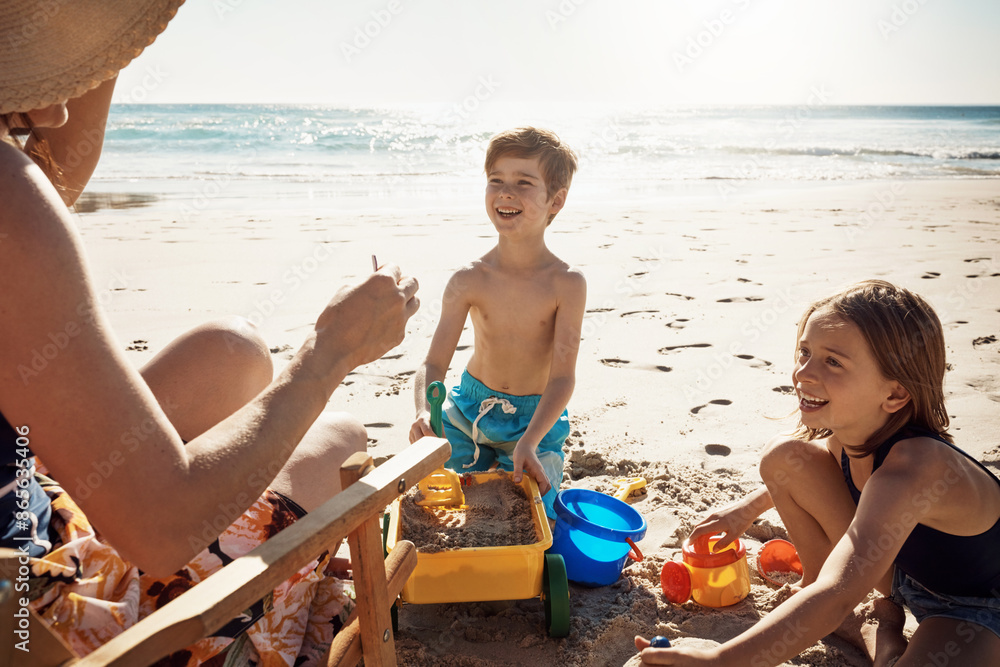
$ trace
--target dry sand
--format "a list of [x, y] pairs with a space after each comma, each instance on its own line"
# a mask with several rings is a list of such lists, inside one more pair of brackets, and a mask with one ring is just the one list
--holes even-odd
[[[724, 610], [666, 603], [659, 591], [659, 569], [665, 561], [678, 559], [681, 540], [702, 515], [757, 486], [756, 452], [771, 435], [791, 426], [790, 371], [795, 322], [808, 302], [862, 278], [884, 278], [920, 292], [936, 307], [945, 327], [951, 369], [947, 376], [948, 404], [957, 443], [995, 469], [1000, 465], [1000, 341], [1000, 188], [995, 180], [881, 182], [789, 186], [740, 184], [715, 194], [615, 203], [573, 197], [549, 230], [552, 250], [585, 271], [590, 291], [575, 394], [569, 407], [573, 427], [563, 485], [610, 491], [617, 476], [643, 476], [649, 481], [649, 495], [633, 503], [650, 525], [640, 545], [646, 560], [627, 566], [617, 584], [595, 590], [571, 585], [572, 625], [567, 639], [546, 637], [540, 600], [402, 607], [397, 642], [401, 665], [623, 665], [633, 656], [632, 635], [666, 634], [673, 642], [724, 641], [742, 632], [785, 596], [755, 574], [749, 599]], [[331, 408], [350, 410], [368, 425], [371, 451], [380, 461], [404, 448], [413, 412], [411, 377], [425, 353], [438, 316], [442, 287], [453, 269], [491, 247], [492, 231], [478, 206], [415, 211], [400, 207], [349, 213], [321, 207], [306, 214], [262, 201], [252, 214], [215, 210], [185, 222], [172, 201], [129, 210], [101, 210], [79, 218], [113, 325], [138, 366], [180, 332], [206, 319], [234, 313], [259, 321], [281, 366], [336, 288], [369, 272], [371, 254], [398, 264], [421, 280], [422, 311], [412, 319], [407, 340], [385, 357], [352, 373], [331, 400]], [[787, 664], [863, 665], [857, 650], [831, 637]], [[745, 536], [752, 565], [761, 542], [785, 533], [772, 510]], [[471, 329], [465, 330], [447, 380], [455, 382], [471, 351]]]

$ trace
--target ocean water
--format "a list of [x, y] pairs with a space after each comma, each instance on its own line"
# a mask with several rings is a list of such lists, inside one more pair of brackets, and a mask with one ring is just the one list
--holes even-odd
[[881, 179], [1000, 178], [1000, 107], [843, 106], [662, 108], [613, 113], [579, 108], [497, 117], [430, 108], [364, 109], [262, 105], [114, 105], [109, 120], [104, 156], [91, 184], [99, 192], [123, 192], [188, 202], [200, 199], [250, 206], [264, 197], [284, 200], [285, 205], [322, 199], [365, 206], [375, 203], [426, 204], [450, 197], [465, 203], [481, 201], [483, 160], [488, 139], [499, 129], [529, 123], [554, 129], [580, 155], [580, 168], [573, 187], [574, 197], [598, 200], [654, 197], [689, 190], [712, 191], [721, 181], [735, 184], [800, 183]]

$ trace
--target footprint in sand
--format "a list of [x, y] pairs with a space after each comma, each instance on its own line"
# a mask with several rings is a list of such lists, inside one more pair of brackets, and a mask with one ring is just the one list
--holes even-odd
[[997, 337], [994, 335], [987, 335], [989, 336], [979, 337], [972, 341], [973, 347], [977, 347], [983, 345], [985, 345], [997, 342]]
[[681, 329], [685, 328], [686, 324], [689, 320], [688, 318], [679, 318], [667, 324], [668, 329], [669, 328], [677, 329]]
[[621, 313], [619, 317], [624, 317], [637, 314], [657, 314], [661, 311], [655, 310], [635, 310], [637, 311], [632, 311]]
[[586, 310], [586, 314], [598, 313], [611, 312], [617, 309], [608, 307], [607, 307], [600, 307]]
[[790, 395], [794, 393], [794, 387], [787, 385], [783, 385], [776, 387], [772, 388], [772, 391], [786, 395]]
[[685, 300], [692, 300], [696, 297], [681, 294], [677, 293], [665, 293], [666, 296], [671, 296], [681, 298]]
[[730, 447], [720, 444], [709, 444], [704, 447], [707, 454], [717, 456], [728, 456], [732, 451]]
[[749, 365], [754, 368], [765, 368], [773, 365], [772, 362], [767, 361], [762, 359], [756, 359], [753, 355], [745, 354], [741, 354], [739, 355], [733, 355], [738, 358], [744, 360], [752, 361], [753, 362]]
[[607, 358], [599, 360], [601, 364], [611, 367], [620, 368], [627, 364], [631, 363], [630, 361], [617, 358]]
[[925, 279], [934, 279], [939, 278], [941, 274], [938, 272], [934, 272], [928, 271], [920, 278]]
[[670, 372], [672, 371], [672, 367], [665, 366], [661, 365], [656, 365], [655, 369], [662, 372]]
[[680, 349], [687, 348], [705, 348], [713, 346], [708, 343], [695, 343], [697, 344], [692, 344], [672, 346], [664, 347], [659, 349], [658, 352], [661, 354], [666, 354], [673, 351]]
[[372, 423], [363, 424], [367, 428], [390, 428], [394, 426], [392, 423], [384, 422], [376, 422]]
[[746, 297], [735, 297], [725, 298], [717, 300], [718, 303], [735, 303], [756, 302], [763, 301], [765, 297], [748, 296]]
[[732, 401], [727, 399], [715, 399], [706, 404], [694, 407], [690, 411], [691, 414], [698, 414], [701, 410], [705, 408], [709, 405], [716, 405], [727, 406], [732, 404]]

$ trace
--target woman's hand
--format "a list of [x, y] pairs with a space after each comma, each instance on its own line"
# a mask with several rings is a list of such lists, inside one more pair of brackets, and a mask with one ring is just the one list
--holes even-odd
[[380, 358], [404, 339], [406, 322], [419, 309], [419, 299], [415, 296], [419, 286], [415, 278], [402, 275], [400, 267], [388, 263], [356, 286], [341, 288], [318, 318], [316, 325], [316, 350], [321, 354], [321, 373], [331, 373], [337, 363], [346, 363], [348, 370]]
[[682, 647], [658, 648], [650, 648], [650, 641], [640, 636], [636, 636], [634, 640], [635, 646], [640, 652], [643, 665], [670, 665], [681, 666], [718, 665], [717, 649], [698, 649]]

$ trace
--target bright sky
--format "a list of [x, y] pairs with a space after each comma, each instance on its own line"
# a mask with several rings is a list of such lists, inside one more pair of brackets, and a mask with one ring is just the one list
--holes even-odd
[[138, 102], [264, 102], [366, 105], [433, 103], [454, 106], [477, 96], [483, 104], [512, 105], [566, 101], [599, 104], [803, 104], [819, 90], [830, 104], [1000, 104], [1000, 3], [995, 0], [838, 0], [834, 2], [787, 0], [507, 0], [498, 3], [469, 0], [292, 0], [189, 0], [161, 37], [120, 76], [116, 100]]

